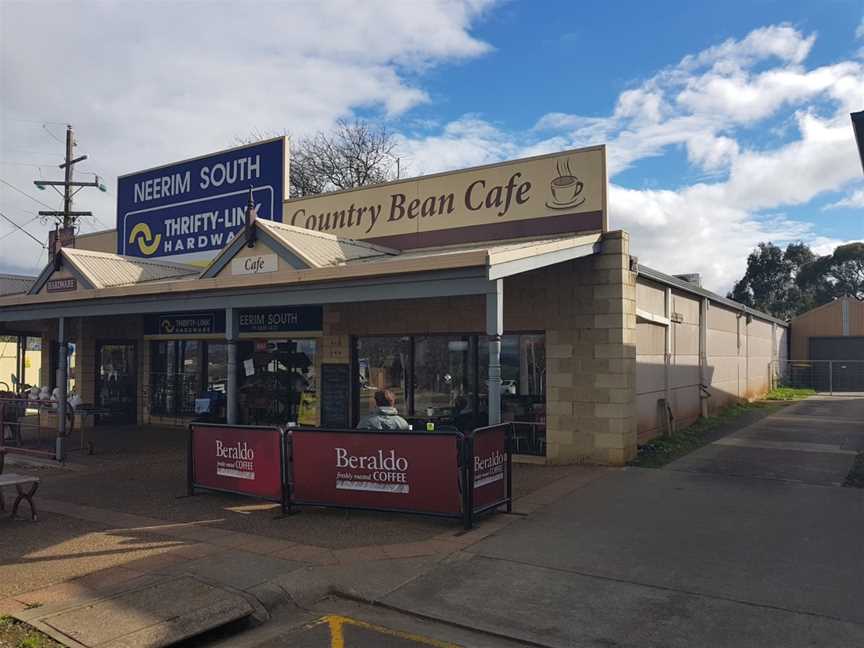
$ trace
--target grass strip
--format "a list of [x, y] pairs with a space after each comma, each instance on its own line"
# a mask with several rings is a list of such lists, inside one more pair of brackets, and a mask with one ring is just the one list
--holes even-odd
[[782, 405], [763, 402], [743, 402], [726, 407], [715, 415], [699, 419], [691, 425], [668, 436], [659, 436], [644, 444], [639, 446], [637, 456], [629, 465], [650, 468], [659, 468], [715, 440], [724, 434], [717, 434], [725, 427], [730, 427], [730, 431], [737, 429], [736, 420], [747, 414], [761, 412], [767, 414], [777, 410]]
[[765, 400], [780, 401], [790, 401], [801, 400], [816, 394], [815, 389], [805, 388], [779, 387], [772, 390], [765, 396]]
[[0, 646], [12, 648], [65, 648], [59, 643], [25, 623], [18, 620], [11, 616], [5, 615], [0, 617]]

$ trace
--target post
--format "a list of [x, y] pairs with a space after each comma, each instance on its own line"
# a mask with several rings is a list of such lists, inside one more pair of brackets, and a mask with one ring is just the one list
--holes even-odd
[[72, 210], [72, 188], [71, 184], [73, 179], [73, 161], [74, 134], [71, 125], [67, 125], [66, 138], [65, 172], [63, 228], [69, 227], [73, 224], [73, 220], [70, 214]]
[[187, 496], [191, 496], [194, 495], [194, 454], [193, 426], [191, 423], [188, 427], [187, 443], [186, 474]]
[[702, 298], [700, 305], [699, 353], [700, 375], [700, 416], [707, 417], [709, 412], [708, 403], [708, 385], [707, 381], [708, 361], [708, 314], [709, 302], [708, 298]]
[[463, 449], [464, 453], [463, 464], [464, 477], [463, 508], [463, 526], [466, 531], [473, 527], [473, 516], [474, 472], [474, 431], [465, 436], [463, 440]]
[[829, 374], [829, 394], [833, 397], [833, 360], [828, 360]]
[[492, 282], [491, 289], [486, 295], [486, 331], [488, 338], [489, 351], [488, 384], [489, 402], [488, 406], [489, 414], [489, 425], [494, 425], [500, 423], [502, 418], [501, 405], [501, 342], [503, 331], [503, 280], [499, 279]]
[[58, 435], [56, 441], [55, 457], [57, 461], [64, 461], [64, 448], [66, 432], [66, 415], [67, 397], [66, 393], [67, 385], [67, 354], [68, 352], [65, 333], [65, 318], [61, 316], [58, 320], [58, 365], [56, 379], [58, 390], [57, 415], [58, 417]]
[[238, 421], [238, 384], [237, 347], [237, 332], [236, 311], [229, 307], [226, 311], [227, 368], [226, 403], [226, 422], [231, 425], [236, 425]]

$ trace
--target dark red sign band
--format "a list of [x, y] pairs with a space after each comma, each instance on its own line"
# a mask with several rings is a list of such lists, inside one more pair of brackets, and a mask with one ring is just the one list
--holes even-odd
[[460, 488], [459, 449], [456, 435], [319, 431], [294, 430], [292, 434], [293, 460], [292, 502], [448, 515], [459, 515], [461, 511]]
[[245, 494], [277, 501], [282, 501], [282, 453], [281, 432], [274, 428], [192, 425], [191, 430], [192, 462], [192, 486]]

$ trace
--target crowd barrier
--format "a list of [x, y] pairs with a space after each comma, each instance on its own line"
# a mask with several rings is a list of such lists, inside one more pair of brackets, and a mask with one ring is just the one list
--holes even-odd
[[187, 490], [190, 495], [197, 489], [234, 493], [279, 502], [284, 513], [290, 513], [292, 507], [309, 506], [405, 513], [462, 519], [465, 529], [472, 528], [474, 516], [503, 507], [512, 511], [512, 425], [508, 423], [480, 428], [469, 433], [405, 431], [383, 432], [351, 429], [287, 428], [194, 423], [190, 425], [187, 455]]

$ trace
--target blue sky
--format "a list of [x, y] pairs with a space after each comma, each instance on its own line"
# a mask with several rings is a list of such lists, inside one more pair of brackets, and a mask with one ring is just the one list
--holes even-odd
[[[864, 109], [864, 26], [861, 2], [730, 2], [718, 3], [421, 1], [407, 2], [333, 0], [313, 3], [82, 3], [42, 10], [38, 3], [0, 3], [0, 178], [31, 194], [33, 177], [53, 174], [63, 122], [73, 122], [88, 160], [81, 170], [101, 174], [112, 188], [119, 174], [223, 148], [251, 131], [288, 131], [300, 135], [328, 128], [336, 119], [358, 115], [382, 121], [399, 136], [402, 155], [411, 175], [439, 171], [598, 143], [607, 143], [610, 165], [610, 224], [631, 231], [633, 252], [644, 262], [669, 272], [703, 272], [707, 286], [722, 292], [743, 272], [747, 254], [761, 240], [805, 240], [822, 254], [842, 242], [864, 238], [864, 178], [852, 140], [848, 111]], [[0, 222], [0, 271], [35, 272], [46, 259], [37, 244]], [[0, 210], [42, 238], [48, 229], [33, 219], [39, 204], [0, 184]], [[114, 194], [82, 193], [77, 206], [97, 213], [82, 229], [99, 229], [114, 222]], [[68, 76], [45, 74], [44, 60], [65, 60]]]

